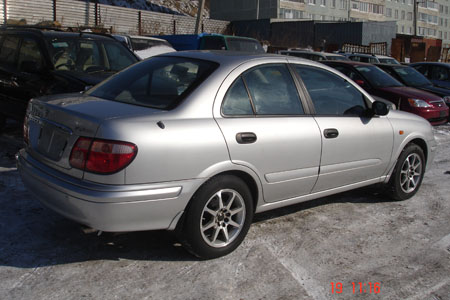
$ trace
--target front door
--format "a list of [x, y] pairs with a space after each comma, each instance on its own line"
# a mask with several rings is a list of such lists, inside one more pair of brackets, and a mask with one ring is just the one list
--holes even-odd
[[392, 152], [393, 142], [393, 132], [389, 120], [385, 117], [365, 117], [368, 103], [364, 95], [350, 83], [341, 77], [327, 70], [315, 67], [296, 65], [294, 68], [304, 83], [315, 109], [315, 119], [319, 127], [322, 139], [322, 153], [319, 178], [312, 192], [318, 192], [378, 178], [386, 173]]

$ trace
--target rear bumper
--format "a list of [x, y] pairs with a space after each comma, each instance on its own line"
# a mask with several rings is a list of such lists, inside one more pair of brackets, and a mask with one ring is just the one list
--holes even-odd
[[176, 222], [183, 211], [192, 195], [202, 183], [201, 179], [152, 184], [126, 185], [110, 185], [98, 184], [77, 179], [66, 175], [48, 167], [33, 159], [22, 149], [19, 153], [17, 159], [17, 166], [23, 181], [28, 190], [33, 194], [47, 207], [68, 218], [98, 230], [115, 232], [162, 229], [174, 229]]

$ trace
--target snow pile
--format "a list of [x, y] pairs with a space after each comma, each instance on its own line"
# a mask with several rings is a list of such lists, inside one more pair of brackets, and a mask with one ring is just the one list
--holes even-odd
[[159, 45], [143, 50], [135, 51], [135, 52], [141, 59], [145, 59], [149, 57], [157, 55], [176, 51], [176, 50], [171, 47], [163, 45]]

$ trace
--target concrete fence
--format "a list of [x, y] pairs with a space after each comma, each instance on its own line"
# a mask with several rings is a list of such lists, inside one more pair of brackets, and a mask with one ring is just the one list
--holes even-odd
[[[0, 22], [4, 23], [8, 20], [12, 19], [17, 20], [25, 19], [28, 25], [35, 24], [42, 21], [58, 21], [63, 27], [94, 26], [101, 26], [107, 28], [111, 28], [113, 32], [119, 33], [138, 34], [149, 34], [153, 35], [164, 34], [190, 34], [194, 33], [195, 23], [195, 18], [187, 16], [182, 16], [125, 8], [107, 5], [92, 3], [88, 1], [70, 0], [0, 0]], [[202, 26], [203, 32], [218, 33], [225, 33], [230, 22], [210, 19], [204, 19]]]

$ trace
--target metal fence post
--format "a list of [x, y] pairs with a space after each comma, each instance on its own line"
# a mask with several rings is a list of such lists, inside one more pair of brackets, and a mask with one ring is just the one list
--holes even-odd
[[7, 0], [4, 0], [4, 24], [7, 24]]
[[53, 0], [53, 21], [56, 22], [56, 0]]
[[138, 35], [142, 35], [142, 14], [140, 10], [138, 12]]

